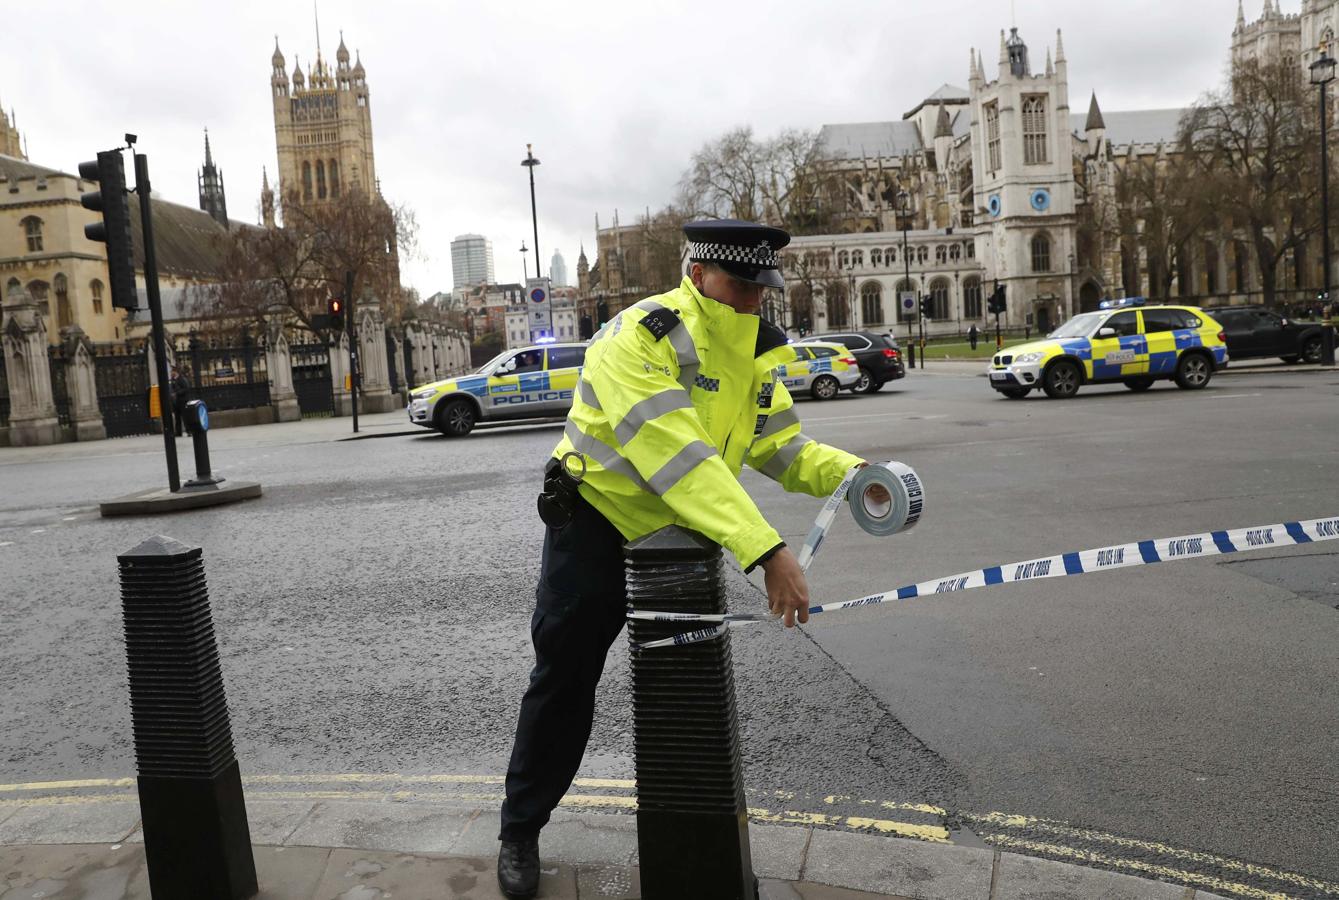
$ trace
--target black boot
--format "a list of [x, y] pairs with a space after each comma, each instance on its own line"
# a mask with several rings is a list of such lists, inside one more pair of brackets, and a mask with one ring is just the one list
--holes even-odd
[[538, 889], [540, 862], [537, 837], [516, 841], [502, 841], [497, 864], [497, 878], [502, 893], [510, 900], [529, 900], [534, 897]]

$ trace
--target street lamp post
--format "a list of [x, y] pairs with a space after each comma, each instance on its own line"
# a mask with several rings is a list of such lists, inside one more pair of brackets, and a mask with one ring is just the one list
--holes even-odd
[[[527, 144], [527, 156], [520, 164], [529, 170], [529, 181], [532, 211], [532, 220], [534, 243], [534, 251], [536, 255], [536, 279], [542, 279], [541, 260], [538, 242], [537, 217], [535, 194], [534, 169], [541, 161], [533, 156], [531, 144]], [[554, 336], [552, 297], [548, 296], [549, 330], [550, 337]]]
[[847, 269], [848, 283], [848, 327], [853, 330], [857, 327], [856, 312], [855, 283], [855, 265], [852, 256], [852, 261], [848, 263]]
[[[911, 287], [909, 271], [908, 232], [908, 224], [910, 213], [910, 194], [905, 190], [899, 190], [897, 197], [898, 212], [902, 220], [902, 253], [904, 261], [904, 286], [909, 291]], [[908, 318], [908, 343], [912, 345], [913, 339], [911, 322]], [[911, 367], [915, 365], [914, 345], [910, 361]], [[902, 307], [902, 292], [899, 292], [898, 302], [900, 310]]]
[[1319, 58], [1310, 65], [1310, 81], [1319, 88], [1320, 120], [1322, 236], [1323, 268], [1323, 300], [1322, 365], [1335, 365], [1335, 341], [1331, 314], [1332, 304], [1330, 295], [1331, 281], [1331, 256], [1329, 234], [1330, 213], [1328, 200], [1327, 97], [1327, 87], [1335, 79], [1336, 61], [1329, 55], [1327, 46], [1322, 44]]
[[525, 277], [525, 274], [528, 270], [528, 257], [527, 259], [528, 249], [523, 240], [519, 251], [522, 255], [523, 261], [523, 282]]

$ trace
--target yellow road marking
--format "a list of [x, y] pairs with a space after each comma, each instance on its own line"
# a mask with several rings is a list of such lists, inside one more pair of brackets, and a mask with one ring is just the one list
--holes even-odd
[[1148, 863], [1138, 860], [1130, 860], [1066, 846], [1025, 840], [999, 835], [991, 835], [982, 837], [988, 843], [1006, 848], [1024, 849], [1039, 853], [1046, 853], [1122, 869], [1137, 871], [1160, 879], [1198, 884], [1218, 893], [1230, 893], [1256, 900], [1291, 900], [1287, 894], [1254, 887], [1196, 873]]
[[0, 793], [74, 789], [81, 788], [104, 787], [129, 787], [135, 784], [134, 779], [127, 778], [119, 779], [94, 779], [35, 782], [19, 784], [0, 784]]
[[[992, 812], [984, 816], [963, 815], [970, 822], [980, 822], [1007, 827], [1027, 828], [1087, 840], [1112, 844], [1125, 848], [1150, 851], [1220, 868], [1236, 870], [1253, 876], [1286, 882], [1322, 892], [1339, 893], [1339, 884], [1329, 882], [1284, 870], [1278, 870], [1252, 863], [1218, 856], [1204, 852], [1183, 849], [1156, 842], [1123, 837], [1089, 829], [1076, 828], [1062, 823], [1029, 817]], [[986, 840], [992, 839], [986, 835], [981, 836]]]

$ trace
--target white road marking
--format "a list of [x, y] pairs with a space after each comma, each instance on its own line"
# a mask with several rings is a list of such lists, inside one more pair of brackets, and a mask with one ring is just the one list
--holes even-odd
[[869, 414], [820, 418], [804, 417], [802, 421], [806, 424], [825, 422], [835, 422], [873, 418], [902, 418], [931, 419], [946, 418], [947, 414], [920, 415], [907, 412]]
[[1257, 397], [1261, 396], [1261, 393], [1257, 392], [1256, 393], [1234, 394], [1221, 395], [1215, 394], [1210, 395], [1210, 399], [1225, 399], [1240, 398]]
[[0, 543], [0, 547], [12, 546], [14, 542], [10, 541], [4, 541]]

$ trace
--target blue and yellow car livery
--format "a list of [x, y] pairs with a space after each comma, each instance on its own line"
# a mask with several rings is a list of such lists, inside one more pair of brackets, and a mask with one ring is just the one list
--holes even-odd
[[778, 366], [776, 370], [777, 377], [793, 395], [801, 395], [807, 392], [813, 399], [823, 400], [835, 398], [842, 389], [854, 389], [860, 379], [858, 362], [846, 347], [837, 343], [812, 341], [791, 345], [795, 352], [794, 360]]
[[1084, 383], [1122, 383], [1134, 391], [1146, 390], [1158, 379], [1172, 380], [1182, 389], [1199, 389], [1207, 385], [1214, 372], [1227, 366], [1229, 359], [1222, 327], [1200, 308], [1174, 305], [1147, 305], [1142, 297], [1103, 302], [1101, 310], [1076, 315], [1044, 339], [1008, 348], [995, 354], [988, 372], [991, 387], [1010, 399], [1021, 399], [1037, 387], [1053, 398], [1071, 398]]
[[472, 374], [416, 387], [411, 390], [406, 410], [412, 424], [438, 430], [449, 436], [464, 436], [480, 421], [489, 421], [563, 417], [571, 407], [586, 349], [586, 344], [567, 343], [530, 346], [504, 352]]

